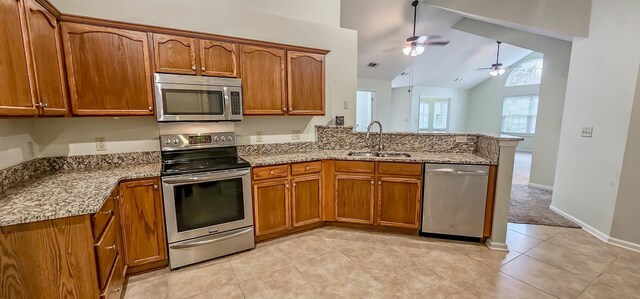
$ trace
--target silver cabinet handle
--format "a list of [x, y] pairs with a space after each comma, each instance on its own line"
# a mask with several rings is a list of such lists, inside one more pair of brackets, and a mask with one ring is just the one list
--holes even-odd
[[149, 106], [148, 109], [148, 111], [153, 111], [153, 107], [151, 106]]
[[116, 245], [111, 245], [113, 246], [105, 247], [104, 250], [116, 250], [117, 246], [116, 248]]
[[310, 167], [308, 166], [306, 167], [305, 168], [306, 171], [310, 170]]
[[286, 106], [285, 108], [282, 109], [285, 113], [287, 110]]
[[374, 185], [374, 180], [371, 180], [370, 184], [371, 182], [371, 185]]
[[196, 66], [194, 66], [196, 65], [192, 66], [192, 70], [195, 71], [196, 70]]
[[275, 174], [275, 171], [271, 170], [273, 171], [270, 171], [270, 174], [273, 175]]
[[219, 242], [232, 238], [245, 234], [252, 232], [252, 228], [249, 228], [244, 230], [228, 235], [213, 239], [194, 242], [189, 243], [170, 246], [170, 248], [175, 249], [181, 249], [194, 247], [206, 245], [214, 243]]
[[99, 211], [98, 214], [102, 214], [111, 215], [113, 214], [113, 210], [109, 210], [107, 211]]
[[158, 189], [158, 185], [156, 184], [154, 184], [153, 187], [153, 189]]
[[200, 68], [202, 69], [201, 70], [204, 72], [206, 70], [204, 66]]

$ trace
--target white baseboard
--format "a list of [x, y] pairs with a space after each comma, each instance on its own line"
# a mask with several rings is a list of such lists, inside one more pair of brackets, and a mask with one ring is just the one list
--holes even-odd
[[582, 227], [582, 229], [589, 233], [600, 240], [606, 243], [634, 251], [640, 252], [640, 244], [637, 244], [611, 237], [607, 234], [589, 225], [569, 214], [551, 205], [550, 208], [553, 211], [574, 222]]
[[488, 239], [485, 244], [489, 249], [497, 251], [502, 251], [509, 252], [507, 244], [503, 242], [494, 242], [490, 239]]
[[534, 188], [542, 189], [550, 191], [553, 191], [553, 186], [550, 186], [538, 184], [532, 183], [528, 183], [528, 186]]

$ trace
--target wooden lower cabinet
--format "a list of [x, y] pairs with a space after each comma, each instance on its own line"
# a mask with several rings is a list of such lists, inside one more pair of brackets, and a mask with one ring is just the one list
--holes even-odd
[[253, 188], [254, 198], [254, 212], [256, 236], [279, 232], [290, 228], [289, 195], [289, 184], [287, 179], [281, 180], [266, 181], [254, 184]]
[[291, 179], [292, 191], [291, 190], [292, 213], [292, 226], [297, 227], [322, 221], [322, 182], [320, 173], [301, 177], [295, 177]]
[[420, 220], [421, 200], [421, 178], [412, 178], [390, 177], [383, 176], [378, 178], [378, 191], [377, 195], [378, 213], [376, 223], [379, 225], [419, 229]]
[[336, 176], [335, 183], [336, 221], [356, 223], [369, 224], [374, 224], [374, 207], [375, 195], [374, 183], [375, 179], [373, 175], [356, 175], [340, 174]]
[[167, 249], [162, 196], [159, 186], [160, 182], [158, 178], [149, 178], [140, 180], [121, 182], [120, 187], [120, 207], [125, 264], [128, 268], [128, 273], [134, 273], [147, 270], [167, 262]]

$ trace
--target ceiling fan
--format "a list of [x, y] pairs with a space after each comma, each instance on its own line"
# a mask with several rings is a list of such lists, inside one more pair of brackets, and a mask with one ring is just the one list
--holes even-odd
[[416, 36], [416, 27], [417, 7], [420, 1], [416, 0], [411, 4], [414, 8], [413, 33], [411, 37], [407, 38], [405, 46], [403, 49], [403, 53], [406, 55], [415, 56], [422, 54], [425, 50], [425, 46], [433, 45], [442, 46], [449, 44], [449, 41], [432, 41], [429, 39], [434, 39], [441, 38], [438, 36]]
[[485, 68], [480, 68], [476, 70], [490, 70], [489, 74], [492, 76], [503, 75], [507, 69], [512, 67], [503, 67], [503, 64], [499, 62], [500, 46], [502, 42], [501, 41], [497, 41], [497, 48], [496, 63], [492, 64], [491, 67]]

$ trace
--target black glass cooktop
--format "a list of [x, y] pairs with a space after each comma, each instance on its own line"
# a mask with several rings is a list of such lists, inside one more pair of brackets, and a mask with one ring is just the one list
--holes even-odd
[[171, 175], [193, 173], [224, 170], [241, 168], [245, 168], [251, 166], [248, 162], [237, 156], [236, 147], [225, 147], [222, 148], [174, 151], [162, 153], [162, 161], [163, 163], [162, 176]]

